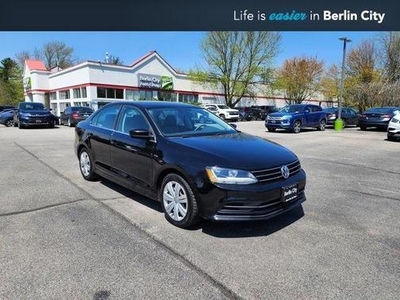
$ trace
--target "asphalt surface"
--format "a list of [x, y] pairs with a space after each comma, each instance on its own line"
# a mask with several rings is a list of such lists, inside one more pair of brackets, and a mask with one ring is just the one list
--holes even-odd
[[301, 208], [267, 221], [236, 223], [213, 223], [205, 220], [192, 230], [183, 230], [170, 225], [164, 218], [159, 204], [107, 181], [87, 182], [81, 176], [73, 149], [74, 129], [62, 126], [51, 129], [22, 129], [0, 126], [0, 299], [264, 299], [400, 299], [400, 169], [400, 142], [387, 142], [385, 132], [368, 130], [364, 132], [352, 127], [336, 133], [332, 128], [322, 132], [310, 130], [295, 134], [283, 132], [268, 133], [261, 121], [238, 122], [238, 129], [285, 145], [297, 154], [307, 174], [306, 201]]

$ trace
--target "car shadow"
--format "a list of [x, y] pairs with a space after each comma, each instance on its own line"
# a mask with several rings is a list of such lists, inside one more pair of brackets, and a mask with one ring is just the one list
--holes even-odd
[[295, 135], [308, 132], [318, 131], [317, 129], [311, 128], [302, 128], [300, 132], [298, 133], [294, 133], [292, 130], [288, 129], [278, 129], [275, 131], [271, 132], [267, 130], [264, 131], [270, 134], [293, 134]]
[[[292, 224], [300, 219], [305, 215], [301, 204], [291, 210], [282, 214], [267, 220], [253, 221], [235, 221], [231, 222], [227, 221], [217, 222], [203, 219], [197, 224], [187, 229], [189, 231], [195, 231], [202, 230], [202, 232], [211, 236], [221, 238], [236, 238], [262, 236], [267, 236], [276, 232]], [[160, 213], [160, 216], [166, 223], [160, 203], [156, 201], [130, 190], [114, 183], [106, 179], [101, 179], [100, 183], [109, 188], [119, 193], [128, 198]]]
[[159, 202], [144, 196], [140, 194], [130, 190], [124, 187], [110, 181], [106, 179], [102, 178], [101, 180], [100, 178], [100, 183], [109, 188], [121, 194], [125, 197], [130, 198], [130, 199], [148, 207], [158, 212], [163, 213], [162, 210], [161, 206]]

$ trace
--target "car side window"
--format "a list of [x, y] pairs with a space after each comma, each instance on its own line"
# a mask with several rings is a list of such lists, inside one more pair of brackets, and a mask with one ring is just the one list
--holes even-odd
[[145, 118], [139, 110], [133, 107], [128, 106], [124, 106], [121, 113], [118, 121], [117, 128], [116, 130], [122, 132], [127, 133], [131, 130], [139, 129], [149, 131], [150, 127], [148, 123]]
[[114, 129], [115, 123], [120, 107], [118, 104], [118, 106], [113, 105], [113, 106], [106, 107], [99, 112], [92, 120], [91, 124], [96, 126], [110, 129]]

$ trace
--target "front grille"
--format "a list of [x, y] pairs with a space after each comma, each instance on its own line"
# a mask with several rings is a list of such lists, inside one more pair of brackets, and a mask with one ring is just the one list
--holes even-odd
[[[257, 178], [259, 182], [265, 182], [282, 179], [283, 177], [281, 170], [282, 165], [274, 168], [252, 171], [251, 173]], [[301, 166], [299, 161], [298, 160], [291, 163], [287, 164], [287, 168], [288, 167], [290, 172], [288, 176], [291, 176], [301, 170]]]
[[291, 204], [303, 199], [304, 201], [304, 189], [299, 191], [299, 195], [294, 199], [289, 202], [282, 202], [281, 198], [272, 199], [268, 201], [256, 201], [230, 202], [225, 204], [217, 211], [216, 215], [218, 219], [230, 218], [228, 219], [251, 217], [261, 217], [278, 212], [283, 209], [287, 207]]

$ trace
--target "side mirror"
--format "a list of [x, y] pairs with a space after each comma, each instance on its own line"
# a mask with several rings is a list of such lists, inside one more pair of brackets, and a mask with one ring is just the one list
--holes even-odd
[[229, 123], [229, 125], [235, 129], [237, 129], [237, 124], [233, 123]]
[[308, 109], [304, 110], [304, 113], [310, 113], [310, 111], [311, 110]]

